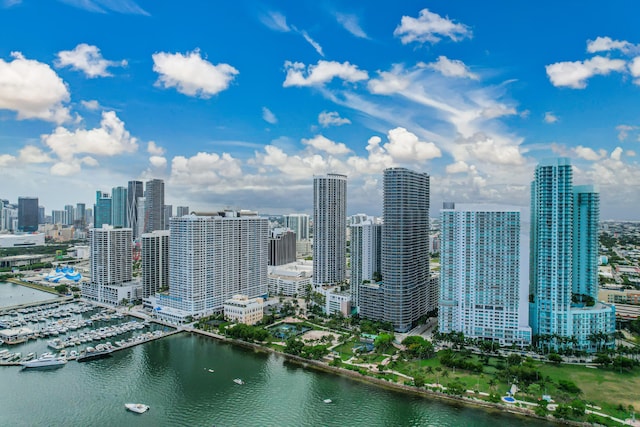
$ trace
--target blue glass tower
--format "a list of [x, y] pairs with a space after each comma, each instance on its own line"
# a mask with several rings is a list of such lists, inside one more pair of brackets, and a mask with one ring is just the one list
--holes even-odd
[[121, 186], [112, 188], [112, 192], [111, 213], [112, 219], [111, 219], [113, 227], [126, 227], [127, 223], [127, 196], [128, 192], [126, 187]]

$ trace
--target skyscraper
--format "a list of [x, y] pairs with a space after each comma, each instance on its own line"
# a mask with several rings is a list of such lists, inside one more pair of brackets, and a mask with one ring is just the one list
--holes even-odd
[[283, 216], [284, 222], [284, 226], [290, 229], [296, 233], [296, 239], [297, 241], [309, 239], [309, 215], [305, 214], [289, 214]]
[[[531, 256], [530, 279], [531, 287], [530, 322], [538, 344], [557, 348], [567, 345], [567, 340], [572, 341], [573, 346], [585, 351], [594, 351], [602, 346], [612, 346], [615, 329], [615, 308], [597, 301], [597, 256], [598, 241], [597, 230], [599, 218], [599, 194], [591, 187], [573, 187], [571, 165], [568, 158], [546, 159], [537, 165], [531, 189]], [[594, 334], [605, 336], [603, 342], [595, 342]]]
[[163, 221], [164, 225], [164, 229], [168, 230], [170, 225], [170, 218], [173, 217], [173, 205], [164, 205], [163, 211], [164, 213], [164, 217]]
[[138, 199], [144, 196], [143, 183], [140, 181], [128, 181], [127, 198], [127, 205], [126, 209], [127, 213], [127, 219], [126, 226], [133, 230], [133, 236], [134, 240], [139, 237], [138, 214]]
[[[267, 293], [267, 264], [269, 229], [268, 218], [253, 216], [244, 217], [235, 212], [225, 212], [215, 216], [201, 216], [191, 215], [171, 218], [169, 277], [170, 285], [168, 296], [159, 294], [157, 302], [161, 306], [177, 310], [185, 315], [206, 314], [222, 310], [224, 301], [238, 294], [246, 295], [250, 298], [262, 296]], [[171, 312], [163, 308], [159, 313]]]
[[75, 216], [74, 206], [72, 205], [66, 205], [65, 204], [64, 209], [66, 212], [66, 220], [64, 224], [65, 225], [73, 225], [74, 220]]
[[165, 214], [164, 209], [164, 182], [160, 179], [154, 179], [146, 182], [145, 195], [145, 232], [151, 232], [155, 230], [163, 230]]
[[179, 217], [190, 214], [189, 213], [189, 207], [187, 206], [178, 206], [177, 209], [177, 215], [175, 215]]
[[43, 206], [39, 206], [38, 209], [38, 223], [41, 224], [45, 224], [46, 215], [45, 214], [45, 207]]
[[75, 213], [74, 224], [77, 228], [84, 229], [86, 226], [86, 207], [85, 203], [77, 203], [76, 206]]
[[277, 266], [290, 263], [296, 261], [296, 240], [295, 233], [285, 228], [277, 228], [271, 231], [269, 239], [269, 252], [268, 265]]
[[111, 215], [112, 211], [111, 207], [112, 201], [111, 196], [107, 193], [100, 191], [96, 191], [96, 203], [94, 206], [94, 228], [102, 228], [102, 226], [106, 224], [110, 225], [112, 220]]
[[531, 330], [529, 326], [528, 303], [528, 257], [524, 256], [528, 251], [528, 237], [521, 234], [520, 209], [488, 205], [457, 205], [448, 202], [441, 212], [440, 295], [438, 318], [440, 333], [462, 332], [465, 337], [494, 341], [502, 345], [531, 345]]
[[344, 281], [346, 276], [346, 215], [347, 193], [347, 176], [338, 174], [330, 174], [314, 177], [314, 233], [313, 256], [313, 282], [315, 286], [336, 284]]
[[34, 232], [38, 230], [39, 215], [38, 208], [38, 198], [32, 197], [20, 197], [18, 200], [18, 231], [27, 232]]
[[436, 307], [427, 307], [429, 280], [429, 206], [430, 198], [429, 175], [408, 170], [404, 168], [389, 168], [384, 171], [383, 182], [383, 207], [382, 254], [383, 303], [384, 320], [393, 324], [395, 330], [401, 332], [408, 331], [414, 322]]
[[381, 256], [382, 224], [377, 221], [372, 216], [367, 219], [350, 225], [351, 236], [350, 245], [351, 275], [350, 281], [351, 286], [352, 306], [359, 308], [360, 306], [359, 289], [364, 281], [373, 282], [381, 279]]
[[111, 204], [112, 225], [115, 227], [125, 227], [127, 223], [127, 210], [128, 192], [127, 188], [121, 186], [112, 188], [112, 206]]
[[169, 231], [165, 230], [158, 230], [151, 233], [146, 233], [141, 236], [142, 247], [141, 248], [141, 260], [142, 280], [143, 298], [148, 298], [164, 288], [168, 288], [169, 284]]

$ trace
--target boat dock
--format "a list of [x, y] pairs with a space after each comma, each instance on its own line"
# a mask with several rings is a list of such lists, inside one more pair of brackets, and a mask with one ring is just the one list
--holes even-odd
[[71, 296], [64, 297], [60, 297], [43, 301], [19, 304], [11, 306], [8, 306], [0, 308], [0, 315], [4, 315], [11, 311], [19, 309], [27, 308], [32, 307], [57, 303], [62, 303], [72, 301], [74, 298]]

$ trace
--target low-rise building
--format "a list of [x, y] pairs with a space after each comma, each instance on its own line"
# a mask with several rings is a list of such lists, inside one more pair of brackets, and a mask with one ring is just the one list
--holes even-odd
[[24, 247], [37, 246], [44, 246], [45, 242], [45, 233], [37, 233], [35, 234], [4, 234], [0, 235], [0, 248]]
[[226, 320], [249, 325], [253, 325], [261, 321], [263, 317], [264, 301], [262, 298], [250, 298], [245, 295], [234, 295], [233, 298], [229, 299], [224, 302], [224, 316]]

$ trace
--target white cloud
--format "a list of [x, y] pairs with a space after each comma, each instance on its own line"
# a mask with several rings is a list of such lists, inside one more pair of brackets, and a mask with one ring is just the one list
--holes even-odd
[[47, 154], [43, 152], [40, 148], [31, 145], [27, 145], [21, 149], [19, 153], [19, 160], [24, 163], [47, 163], [52, 161], [52, 158]]
[[592, 53], [615, 50], [619, 50], [626, 53], [629, 49], [633, 48], [633, 44], [626, 41], [613, 40], [609, 37], [602, 37], [598, 36], [595, 40], [587, 40], [587, 52]]
[[576, 89], [582, 89], [586, 87], [586, 80], [595, 75], [607, 75], [613, 71], [621, 72], [625, 70], [626, 64], [624, 60], [618, 59], [612, 59], [600, 56], [596, 56], [588, 60], [571, 62], [560, 62], [552, 64], [546, 66], [546, 72], [552, 84], [557, 87], [568, 87]]
[[624, 150], [620, 147], [616, 147], [611, 153], [610, 158], [613, 160], [620, 161], [623, 151]]
[[491, 136], [479, 132], [468, 138], [460, 138], [456, 141], [456, 145], [453, 150], [454, 158], [459, 161], [466, 161], [474, 159], [481, 162], [492, 165], [502, 165], [517, 166], [525, 164], [525, 160], [520, 151], [519, 143], [510, 140], [506, 138], [500, 138], [496, 136]]
[[557, 116], [552, 112], [545, 112], [544, 117], [544, 122], [550, 124], [556, 123], [559, 120]]
[[149, 161], [154, 168], [158, 169], [162, 169], [166, 167], [167, 163], [167, 159], [162, 156], [154, 155], [149, 158]]
[[630, 63], [629, 66], [629, 70], [634, 78], [635, 78], [634, 82], [636, 85], [640, 85], [640, 56], [637, 56], [639, 57], [635, 57]]
[[114, 156], [129, 152], [135, 152], [138, 146], [136, 138], [130, 136], [130, 134], [125, 128], [124, 124], [113, 111], [103, 112], [100, 127], [92, 129], [78, 129], [74, 131], [58, 126], [52, 134], [41, 135], [42, 142], [51, 149], [58, 158], [58, 163], [52, 167], [52, 174], [67, 175], [79, 172], [83, 163], [91, 166], [98, 163], [92, 157], [79, 159], [75, 156], [82, 154], [88, 154], [100, 156]]
[[349, 32], [353, 35], [360, 38], [368, 38], [367, 34], [364, 31], [360, 26], [356, 15], [337, 13], [336, 16], [337, 21]]
[[351, 124], [351, 121], [349, 119], [340, 117], [338, 112], [330, 112], [324, 111], [319, 114], [318, 119], [319, 124], [324, 127], [335, 126], [340, 126], [346, 124]]
[[9, 63], [0, 58], [0, 109], [16, 111], [18, 119], [40, 119], [57, 123], [61, 123], [70, 120], [69, 109], [64, 104], [69, 101], [70, 96], [67, 86], [49, 65], [33, 60], [26, 59], [20, 52], [11, 52], [12, 59]]
[[306, 71], [304, 63], [287, 61], [283, 64], [287, 72], [283, 87], [298, 86], [318, 86], [326, 83], [337, 77], [343, 80], [351, 82], [356, 82], [367, 79], [368, 75], [366, 71], [359, 70], [357, 66], [353, 65], [348, 62], [341, 63], [334, 61], [329, 61], [321, 60], [315, 65], [309, 65]]
[[573, 149], [573, 150], [578, 157], [585, 160], [592, 161], [596, 161], [606, 156], [606, 150], [601, 150], [600, 149], [598, 153], [590, 147], [586, 147], [579, 145]]
[[628, 138], [629, 132], [630, 132], [635, 130], [639, 128], [636, 126], [626, 125], [622, 124], [617, 126], [616, 129], [618, 132], [618, 140], [623, 141]]
[[420, 11], [418, 18], [402, 16], [400, 25], [395, 29], [394, 34], [396, 37], [400, 37], [402, 43], [407, 44], [415, 41], [420, 43], [429, 42], [434, 44], [440, 41], [442, 37], [447, 37], [454, 41], [459, 41], [465, 38], [473, 36], [471, 31], [465, 24], [456, 23], [449, 19], [432, 12], [425, 8]]
[[165, 151], [166, 150], [162, 147], [158, 145], [153, 141], [149, 141], [147, 145], [147, 152], [150, 154], [154, 156], [160, 156], [164, 155]]
[[95, 100], [91, 100], [87, 101], [83, 100], [81, 102], [82, 106], [89, 110], [95, 111], [101, 108], [100, 104]]
[[278, 12], [272, 11], [265, 15], [261, 16], [260, 19], [267, 27], [273, 30], [283, 32], [288, 32], [292, 30], [287, 24], [286, 17], [282, 14]]
[[107, 77], [113, 75], [106, 69], [110, 67], [127, 66], [127, 60], [115, 61], [107, 60], [103, 58], [98, 47], [82, 43], [76, 46], [73, 50], [58, 52], [55, 63], [56, 67], [61, 68], [69, 66], [73, 69], [84, 72], [86, 76], [90, 78], [101, 77]]
[[475, 80], [479, 79], [477, 74], [471, 72], [467, 66], [461, 60], [451, 60], [446, 57], [441, 55], [438, 58], [436, 62], [427, 64], [427, 67], [435, 70], [448, 77], [467, 78]]
[[6, 154], [1, 154], [0, 157], [0, 167], [5, 168], [7, 168], [11, 166], [15, 166], [16, 162], [16, 160], [15, 156], [10, 155]]
[[463, 173], [469, 171], [469, 166], [466, 162], [462, 161], [457, 161], [456, 163], [450, 164], [446, 166], [446, 171], [448, 174], [452, 174]]
[[279, 121], [278, 120], [274, 113], [266, 107], [262, 107], [262, 119], [271, 124], [275, 124]]
[[225, 152], [221, 155], [213, 153], [200, 152], [189, 158], [182, 156], [178, 156], [174, 157], [171, 163], [171, 175], [170, 180], [173, 184], [192, 186], [190, 185], [212, 186], [227, 179], [232, 179], [236, 180], [242, 176], [241, 162]]
[[125, 14], [149, 15], [149, 13], [143, 9], [133, 0], [61, 0], [63, 2], [78, 8], [86, 10], [90, 12], [99, 13], [105, 13], [108, 11]]
[[317, 150], [323, 151], [329, 154], [337, 155], [344, 154], [351, 152], [351, 150], [343, 143], [337, 143], [327, 138], [322, 135], [317, 135], [310, 139], [302, 139], [303, 144], [314, 148]]
[[175, 88], [178, 92], [190, 96], [198, 96], [206, 99], [228, 88], [231, 82], [239, 72], [233, 66], [223, 63], [214, 65], [201, 57], [200, 51], [197, 49], [185, 54], [177, 53], [173, 54], [164, 52], [156, 53], [152, 55], [154, 63], [153, 70], [160, 75], [155, 85], [166, 88]]
[[314, 48], [319, 55], [323, 57], [325, 56], [322, 48], [320, 44], [313, 39], [311, 37], [305, 30], [299, 30], [295, 27], [291, 27], [301, 35], [302, 35], [305, 40]]
[[397, 160], [403, 162], [411, 162], [428, 160], [442, 156], [440, 149], [432, 142], [428, 142], [420, 141], [418, 137], [404, 128], [399, 127], [389, 131], [387, 135], [389, 142], [383, 146], [392, 157]]
[[374, 94], [385, 95], [396, 93], [405, 90], [411, 83], [411, 79], [400, 65], [394, 65], [391, 71], [378, 71], [379, 78], [375, 79], [371, 79], [368, 83], [368, 88], [370, 92]]

